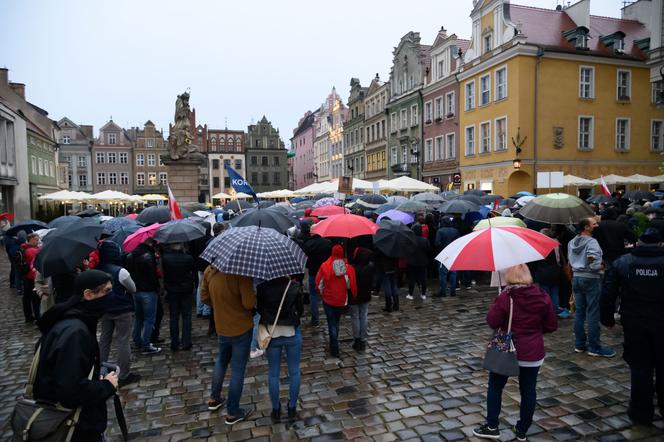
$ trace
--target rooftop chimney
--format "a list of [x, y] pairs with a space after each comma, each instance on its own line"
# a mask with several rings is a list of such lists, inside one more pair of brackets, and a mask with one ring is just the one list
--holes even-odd
[[0, 68], [0, 87], [7, 87], [9, 83], [8, 80], [8, 69], [6, 68]]
[[21, 83], [19, 83], [9, 82], [9, 87], [18, 95], [24, 100], [25, 100], [25, 84]]

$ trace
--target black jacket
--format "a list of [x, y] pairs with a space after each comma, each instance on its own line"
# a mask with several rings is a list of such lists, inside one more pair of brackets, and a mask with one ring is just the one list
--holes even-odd
[[560, 284], [561, 268], [556, 257], [555, 249], [543, 260], [534, 261], [527, 264], [531, 272], [533, 280], [536, 283], [547, 286], [557, 286]]
[[324, 262], [330, 257], [331, 253], [332, 243], [328, 240], [318, 235], [312, 234], [308, 238], [304, 238], [304, 242], [300, 245], [303, 251], [307, 256], [307, 261], [306, 265], [310, 275], [316, 275], [322, 264]]
[[612, 326], [615, 322], [613, 314], [615, 310], [616, 298], [621, 297], [620, 310], [622, 321], [632, 321], [646, 327], [657, 327], [664, 332], [662, 320], [664, 316], [664, 298], [661, 293], [664, 286], [664, 248], [653, 246], [638, 246], [632, 252], [617, 259], [607, 271], [604, 278], [600, 309], [600, 315], [601, 323], [607, 326]]
[[355, 267], [357, 290], [357, 296], [350, 299], [350, 304], [359, 304], [371, 302], [371, 293], [373, 285], [376, 267], [373, 261], [373, 255], [371, 251], [362, 247], [357, 249], [351, 263]]
[[119, 273], [123, 268], [120, 266], [122, 254], [120, 247], [111, 241], [103, 241], [99, 249], [99, 264], [97, 269], [105, 272], [111, 275], [113, 288], [111, 293], [105, 297], [108, 303], [107, 313], [112, 314], [118, 314], [134, 311], [134, 303], [132, 294], [128, 292], [119, 280]]
[[136, 286], [137, 292], [159, 292], [159, 282], [157, 272], [157, 263], [155, 253], [153, 249], [144, 244], [139, 244], [126, 258], [125, 267], [129, 272]]
[[593, 233], [593, 235], [597, 240], [602, 250], [604, 259], [611, 262], [625, 253], [625, 241], [632, 243], [636, 242], [636, 236], [626, 224], [610, 219], [601, 221]]
[[164, 277], [164, 288], [169, 296], [183, 296], [193, 294], [195, 287], [195, 275], [197, 275], [194, 260], [192, 256], [183, 252], [171, 251], [166, 251], [162, 256], [162, 265]]
[[[257, 311], [261, 315], [260, 322], [270, 328], [274, 323], [284, 291], [288, 283], [288, 278], [278, 278], [260, 284], [256, 287], [257, 299]], [[300, 324], [300, 319], [304, 312], [302, 296], [299, 283], [293, 281], [288, 290], [277, 324], [282, 325], [298, 327]]]
[[[51, 308], [39, 322], [43, 335], [41, 342], [42, 347], [33, 397], [59, 403], [69, 408], [83, 407], [73, 441], [90, 442], [99, 441], [107, 425], [107, 413], [106, 402], [114, 393], [114, 388], [109, 381], [99, 380], [100, 367], [99, 348], [95, 333], [96, 321], [81, 308], [80, 303], [75, 306], [64, 310], [65, 304]], [[92, 380], [87, 379], [92, 367], [94, 367]]]
[[423, 237], [419, 236], [416, 238], [417, 242], [417, 246], [416, 253], [406, 258], [408, 266], [415, 267], [424, 267], [428, 265], [429, 261], [429, 252], [430, 248], [429, 241]]

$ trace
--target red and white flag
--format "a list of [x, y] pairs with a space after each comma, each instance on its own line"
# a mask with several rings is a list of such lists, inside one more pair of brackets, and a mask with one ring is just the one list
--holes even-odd
[[169, 186], [168, 187], [168, 205], [170, 213], [171, 220], [177, 220], [183, 218], [180, 210], [176, 200]]
[[610, 197], [611, 195], [611, 193], [607, 185], [602, 176], [600, 179], [600, 185], [602, 193], [606, 196]]

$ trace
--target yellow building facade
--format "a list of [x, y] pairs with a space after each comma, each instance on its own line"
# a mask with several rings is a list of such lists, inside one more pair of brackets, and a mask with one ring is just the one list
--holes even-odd
[[[596, 179], [603, 175], [658, 175], [664, 149], [663, 128], [664, 110], [656, 108], [648, 67], [637, 43], [646, 44], [643, 38], [646, 28], [635, 21], [594, 17], [578, 6], [554, 11], [511, 5], [501, 0], [477, 1], [471, 17], [473, 21], [472, 43], [466, 54], [464, 66], [458, 76], [460, 84], [460, 166], [463, 190], [475, 188], [506, 196], [525, 190], [543, 193], [556, 190], [536, 187], [537, 172], [559, 171], [589, 179]], [[513, 162], [518, 157], [521, 165], [517, 170]], [[587, 6], [588, 0], [583, 0], [580, 6]]]

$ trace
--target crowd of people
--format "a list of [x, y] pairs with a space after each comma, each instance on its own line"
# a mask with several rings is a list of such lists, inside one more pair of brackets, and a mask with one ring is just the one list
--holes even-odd
[[[433, 297], [450, 297], [486, 278], [478, 271], [452, 271], [433, 259], [442, 249], [472, 230], [474, 224], [458, 214], [420, 213], [409, 227], [416, 236], [416, 252], [403, 257], [390, 257], [373, 246], [370, 236], [344, 240], [321, 237], [310, 230], [319, 220], [308, 211], [287, 233], [308, 257], [303, 273], [265, 281], [220, 271], [200, 256], [212, 239], [231, 228], [228, 222], [205, 224], [207, 236], [191, 242], [162, 245], [150, 237], [128, 254], [114, 242], [101, 240], [98, 249], [69, 273], [44, 279], [35, 267], [40, 237], [34, 233], [3, 237], [11, 267], [10, 284], [21, 297], [25, 323], [36, 322], [43, 335], [35, 395], [71, 408], [82, 406], [81, 419], [72, 440], [101, 441], [106, 427], [106, 401], [117, 389], [139, 381], [141, 376], [131, 370], [132, 351], [147, 356], [162, 352], [160, 330], [166, 299], [170, 316], [170, 351], [189, 351], [192, 347], [192, 312], [210, 321], [210, 330], [217, 335], [218, 349], [207, 408], [212, 411], [227, 407], [226, 423], [230, 425], [247, 419], [252, 409], [239, 408], [248, 358], [266, 356], [268, 363], [268, 382], [273, 422], [296, 421], [300, 382], [300, 359], [303, 346], [301, 326], [319, 327], [321, 305], [327, 322], [329, 357], [340, 358], [339, 327], [346, 312], [350, 313], [353, 338], [352, 349], [361, 353], [368, 348], [368, 305], [382, 291], [385, 314], [398, 314], [402, 302], [426, 302], [430, 287], [434, 285]], [[487, 324], [495, 329], [511, 327], [518, 357], [522, 412], [514, 430], [517, 440], [524, 441], [535, 411], [537, 374], [545, 358], [543, 334], [556, 331], [559, 319], [574, 317], [574, 351], [596, 357], [614, 357], [615, 350], [601, 343], [600, 322], [609, 328], [615, 324], [615, 313], [619, 311], [625, 336], [625, 359], [632, 373], [632, 392], [628, 415], [638, 424], [651, 424], [654, 415], [653, 392], [664, 405], [664, 330], [658, 321], [664, 311], [664, 300], [659, 296], [664, 277], [664, 214], [661, 209], [613, 203], [596, 206], [597, 216], [582, 219], [577, 226], [547, 225], [523, 219], [527, 226], [557, 240], [559, 245], [544, 259], [504, 270], [503, 288], [488, 312]], [[502, 390], [509, 378], [492, 372], [489, 376], [486, 423], [473, 431], [477, 437], [498, 438]], [[279, 390], [282, 353], [287, 363], [289, 390], [286, 414], [283, 418]], [[114, 344], [118, 369], [100, 377], [100, 366], [107, 361]], [[229, 364], [231, 370], [226, 399], [222, 392]], [[376, 220], [377, 214], [358, 209], [355, 213]], [[501, 215], [520, 217], [517, 210], [506, 209]], [[269, 339], [264, 340], [260, 329], [270, 329]], [[101, 333], [97, 342], [97, 322]]]

